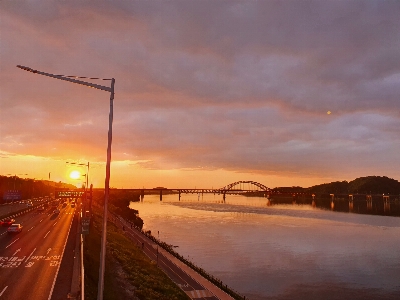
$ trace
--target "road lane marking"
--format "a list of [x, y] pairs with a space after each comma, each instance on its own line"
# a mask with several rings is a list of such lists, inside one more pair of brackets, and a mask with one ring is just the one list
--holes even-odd
[[28, 231], [28, 232], [34, 228], [34, 227], [35, 226], [31, 227]]
[[50, 232], [49, 230], [44, 237], [45, 239], [47, 236]]
[[42, 221], [41, 219], [39, 223], [40, 223], [44, 220], [42, 218]]
[[51, 250], [53, 248], [48, 248], [46, 255], [48, 255], [48, 254]]
[[16, 251], [12, 256], [14, 256], [19, 252], [21, 251], [21, 248], [20, 248], [17, 250]]
[[6, 247], [7, 248], [17, 241], [18, 240], [20, 239], [18, 238], [15, 240]]
[[25, 261], [26, 263], [28, 261], [33, 254], [36, 249], [37, 248], [35, 248], [28, 257]]
[[60, 259], [60, 264], [59, 262], [58, 266], [53, 282], [52, 287], [49, 294], [48, 300], [50, 300], [51, 299], [55, 284], [59, 271], [61, 264], [61, 263], [66, 246], [70, 232], [74, 218], [72, 217], [70, 222], [70, 226], [68, 231], [64, 245], [64, 246]]
[[0, 298], [8, 287], [7, 285], [2, 291], [1, 290], [0, 296]]
[[52, 225], [54, 226], [58, 223], [56, 222]]
[[7, 232], [2, 232], [4, 233], [0, 234], [1, 235], [5, 234]]

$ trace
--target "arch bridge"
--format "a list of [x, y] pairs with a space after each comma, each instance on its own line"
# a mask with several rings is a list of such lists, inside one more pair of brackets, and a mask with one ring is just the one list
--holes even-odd
[[127, 190], [140, 192], [142, 201], [146, 192], [151, 194], [158, 193], [160, 194], [160, 201], [162, 201], [162, 195], [169, 193], [175, 193], [179, 194], [179, 201], [182, 194], [203, 194], [207, 193], [212, 194], [222, 194], [224, 201], [227, 194], [235, 195], [239, 195], [249, 193], [257, 193], [261, 192], [265, 194], [271, 193], [271, 189], [264, 185], [260, 183], [253, 181], [238, 181], [227, 185], [221, 188], [214, 189], [214, 188], [209, 189], [191, 188], [169, 188], [159, 187], [151, 189], [127, 189]]

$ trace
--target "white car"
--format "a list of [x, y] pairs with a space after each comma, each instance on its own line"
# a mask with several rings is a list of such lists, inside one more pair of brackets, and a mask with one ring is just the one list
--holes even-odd
[[20, 224], [13, 224], [7, 228], [7, 232], [10, 233], [15, 233], [20, 232], [22, 231], [22, 227], [24, 227]]

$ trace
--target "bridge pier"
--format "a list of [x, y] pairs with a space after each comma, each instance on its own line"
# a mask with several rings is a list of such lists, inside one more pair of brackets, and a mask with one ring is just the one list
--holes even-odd
[[390, 212], [390, 202], [384, 202], [384, 212]]
[[386, 195], [383, 195], [384, 207], [384, 212], [389, 212], [390, 210], [390, 199], [388, 195], [384, 196]]
[[223, 195], [223, 200], [225, 203], [226, 197], [226, 192], [224, 192]]
[[178, 199], [180, 202], [181, 198], [181, 190], [179, 190], [178, 193], [179, 197]]
[[162, 190], [160, 190], [160, 201], [162, 201]]
[[368, 210], [372, 210], [372, 195], [366, 195], [367, 209]]
[[354, 198], [352, 194], [350, 194], [349, 197], [349, 211], [352, 211], [354, 207]]
[[141, 202], [143, 202], [144, 198], [144, 191], [142, 188], [141, 192], [140, 197]]

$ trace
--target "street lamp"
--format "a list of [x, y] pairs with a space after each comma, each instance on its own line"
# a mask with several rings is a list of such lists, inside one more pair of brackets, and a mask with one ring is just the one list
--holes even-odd
[[[107, 206], [109, 197], [109, 190], [110, 170], [111, 156], [112, 134], [113, 112], [114, 88], [115, 82], [115, 78], [101, 80], [111, 80], [111, 87], [91, 83], [84, 81], [76, 79], [79, 78], [86, 78], [88, 77], [84, 77], [72, 76], [56, 75], [35, 70], [25, 66], [17, 65], [18, 68], [37, 74], [46, 76], [83, 85], [98, 89], [105, 91], [110, 92], [110, 100], [109, 123], [108, 135], [107, 154], [106, 172], [105, 181], [104, 213], [103, 214], [103, 226], [101, 246], [98, 291], [97, 300], [103, 300], [104, 280], [106, 241], [106, 236], [107, 214], [108, 210]], [[89, 78], [87, 79], [101, 79], [99, 78]]]
[[86, 187], [88, 186], [89, 170], [89, 161], [87, 164], [81, 163], [69, 162], [65, 162], [68, 164], [72, 165], [83, 166], [87, 167], [87, 174], [85, 174], [86, 176]]
[[[84, 191], [85, 195], [84, 200], [85, 201], [84, 204], [85, 211], [86, 211], [87, 201], [87, 194], [86, 190], [88, 189], [89, 167], [89, 161], [87, 164], [81, 163], [70, 162], [66, 162], [66, 164], [74, 165], [82, 167], [87, 167], [87, 173], [82, 175], [83, 176], [85, 176], [85, 187]], [[91, 204], [90, 206], [90, 211], [91, 209]]]

